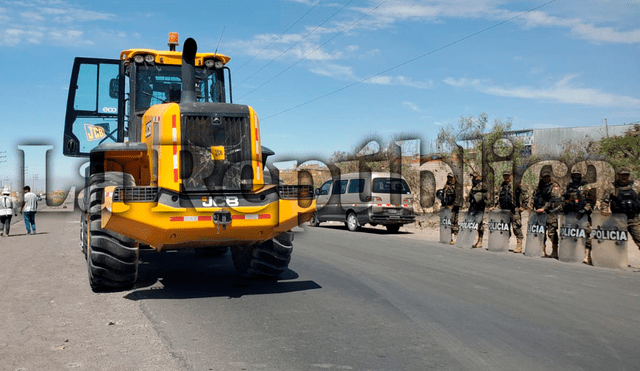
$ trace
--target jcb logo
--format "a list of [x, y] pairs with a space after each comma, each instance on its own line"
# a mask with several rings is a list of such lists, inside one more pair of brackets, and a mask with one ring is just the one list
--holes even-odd
[[225, 151], [224, 146], [212, 146], [210, 150], [211, 150], [211, 156], [212, 160], [225, 160]]
[[237, 196], [218, 197], [217, 203], [212, 196], [207, 197], [202, 197], [202, 207], [223, 207], [227, 206], [231, 207], [235, 207], [239, 206], [239, 201]]
[[106, 137], [105, 129], [99, 126], [87, 124], [84, 124], [85, 131], [86, 137], [88, 141], [93, 141], [101, 139], [105, 137]]

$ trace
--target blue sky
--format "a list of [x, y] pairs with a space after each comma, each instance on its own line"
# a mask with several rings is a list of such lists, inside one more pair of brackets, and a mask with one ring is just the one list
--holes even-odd
[[[7, 162], [0, 162], [0, 178], [14, 178], [19, 172], [17, 145], [40, 142], [55, 147], [50, 152], [50, 176], [55, 187], [76, 176], [78, 163], [61, 155], [61, 142], [70, 73], [74, 56], [117, 58], [121, 50], [132, 48], [167, 49], [168, 32], [179, 32], [181, 44], [188, 36], [197, 40], [199, 51], [215, 51], [222, 34], [218, 51], [231, 57], [234, 102], [253, 106], [260, 117], [263, 144], [276, 152], [280, 159], [310, 158], [327, 159], [334, 151], [350, 151], [367, 138], [377, 136], [386, 139], [398, 134], [411, 134], [425, 141], [433, 140], [442, 125], [457, 125], [459, 118], [487, 112], [491, 121], [511, 119], [515, 129], [603, 125], [605, 117], [610, 125], [640, 121], [640, 0], [526, 1], [476, 0], [356, 0], [118, 1], [87, 2], [60, 0], [0, 1], [0, 99], [3, 116], [0, 151], [6, 151]], [[42, 164], [33, 164], [28, 171], [42, 182], [45, 176]]]

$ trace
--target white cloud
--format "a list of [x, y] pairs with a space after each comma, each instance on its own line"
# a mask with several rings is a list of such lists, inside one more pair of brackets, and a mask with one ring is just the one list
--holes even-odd
[[[489, 0], [400, 0], [392, 2], [387, 2], [370, 14], [355, 27], [369, 29], [383, 29], [388, 28], [399, 22], [409, 21], [438, 22], [446, 18], [463, 19], [473, 19], [484, 18], [496, 21], [502, 21], [518, 16], [513, 22], [520, 22], [525, 28], [546, 27], [554, 27], [567, 28], [574, 37], [598, 44], [603, 43], [618, 43], [631, 44], [640, 43], [640, 28], [625, 30], [615, 29], [611, 27], [599, 26], [596, 21], [603, 22], [602, 17], [595, 17], [587, 12], [582, 15], [590, 15], [589, 20], [578, 17], [571, 17], [553, 16], [542, 10], [538, 10], [523, 14], [524, 10], [514, 11], [505, 8], [509, 3], [503, 1]], [[372, 2], [371, 7], [360, 7], [354, 9], [362, 13], [369, 13], [378, 2]], [[634, 27], [638, 23], [633, 22]]]
[[405, 76], [374, 76], [364, 79], [355, 74], [352, 67], [335, 64], [322, 64], [311, 68], [310, 70], [313, 74], [344, 80], [355, 81], [370, 84], [397, 86], [405, 86], [420, 89], [430, 89], [434, 86], [433, 81], [429, 80], [425, 81], [417, 81]]
[[490, 95], [512, 98], [528, 99], [553, 102], [567, 104], [574, 104], [601, 107], [622, 107], [637, 108], [640, 104], [640, 99], [632, 97], [603, 92], [597, 89], [580, 87], [571, 84], [571, 81], [575, 79], [578, 75], [569, 75], [550, 86], [542, 88], [527, 86], [501, 86], [493, 84], [490, 80], [459, 78], [461, 79], [448, 78], [443, 81], [450, 86], [461, 88], [471, 88], [479, 92]]
[[6, 7], [0, 8], [0, 31], [4, 36], [0, 41], [0, 45], [7, 46], [16, 46], [24, 43], [29, 44], [47, 44], [72, 46], [83, 45], [90, 45], [94, 43], [92, 39], [98, 34], [94, 32], [89, 33], [84, 29], [84, 25], [89, 24], [94, 28], [97, 21], [111, 21], [118, 18], [113, 14], [83, 9], [67, 1], [59, 0], [35, 0], [31, 2], [15, 1], [5, 3]]
[[406, 101], [402, 103], [405, 107], [407, 107], [412, 110], [416, 112], [420, 112], [420, 109], [415, 103]]

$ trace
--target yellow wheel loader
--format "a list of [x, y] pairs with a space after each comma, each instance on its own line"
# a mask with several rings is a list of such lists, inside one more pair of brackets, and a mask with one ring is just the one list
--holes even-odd
[[158, 251], [191, 248], [218, 251], [229, 248], [234, 266], [243, 276], [277, 277], [288, 267], [292, 250], [292, 228], [310, 219], [315, 209], [312, 185], [283, 185], [273, 178], [266, 165], [267, 156], [275, 154], [261, 145], [259, 120], [254, 110], [246, 105], [233, 104], [230, 83], [229, 57], [216, 53], [198, 53], [194, 39], [186, 39], [182, 52], [175, 51], [178, 34], [170, 34], [170, 50], [131, 49], [121, 52], [119, 59], [75, 58], [68, 96], [63, 147], [65, 156], [88, 156], [84, 194], [81, 201], [82, 216], [81, 245], [87, 261], [90, 286], [95, 290], [130, 288], [137, 280], [139, 245], [148, 246]]

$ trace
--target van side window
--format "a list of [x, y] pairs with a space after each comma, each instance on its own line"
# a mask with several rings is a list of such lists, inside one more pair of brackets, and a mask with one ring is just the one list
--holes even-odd
[[364, 191], [364, 186], [365, 182], [364, 179], [352, 179], [349, 183], [348, 189], [347, 193], [363, 193]]
[[327, 181], [321, 186], [320, 191], [320, 195], [328, 195], [329, 190], [331, 185], [331, 181]]
[[332, 193], [333, 194], [342, 194], [346, 193], [348, 180], [343, 180], [339, 182], [334, 182]]
[[408, 185], [404, 179], [392, 178], [377, 178], [373, 180], [372, 188], [372, 192], [377, 193], [403, 194], [410, 194], [410, 189]]

